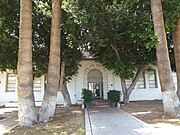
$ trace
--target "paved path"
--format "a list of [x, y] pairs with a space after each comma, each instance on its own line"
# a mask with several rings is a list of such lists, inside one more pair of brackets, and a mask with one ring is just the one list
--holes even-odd
[[[8, 117], [1, 120], [0, 121], [0, 135], [4, 135], [3, 134], [8, 132], [12, 129], [18, 125], [18, 121], [17, 120], [18, 118], [16, 113], [10, 113], [12, 114], [7, 114], [9, 115]], [[17, 111], [17, 108], [0, 108], [0, 115], [7, 115], [6, 113], [10, 112]]]
[[17, 118], [18, 120], [17, 115], [13, 115], [13, 116], [8, 117], [10, 118], [6, 118], [3, 120], [1, 120], [0, 125], [0, 135], [1, 135], [8, 132], [12, 129], [18, 125], [18, 123]]
[[85, 108], [85, 117], [86, 131], [86, 135], [155, 135], [155, 133], [153, 133], [154, 128], [150, 127], [145, 123], [127, 113], [117, 108], [112, 108], [108, 107], [110, 108], [91, 108], [87, 111]]

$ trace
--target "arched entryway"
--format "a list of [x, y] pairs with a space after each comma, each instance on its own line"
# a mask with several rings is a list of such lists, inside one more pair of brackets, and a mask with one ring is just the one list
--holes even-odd
[[[87, 65], [84, 69], [84, 71], [82, 77], [82, 88], [88, 89], [88, 84], [89, 86], [88, 81], [88, 76], [89, 72], [91, 74], [91, 71], [94, 72], [94, 70], [97, 74], [100, 74], [96, 72], [100, 71], [98, 72], [100, 72], [101, 75], [98, 76], [101, 76], [102, 77], [101, 82], [102, 80], [101, 91], [102, 93], [101, 94], [102, 98], [101, 96], [102, 99], [107, 99], [108, 85], [108, 73], [106, 69], [100, 64], [98, 63], [92, 62], [91, 64]], [[92, 75], [93, 74], [94, 74], [93, 72]]]
[[103, 77], [101, 72], [97, 69], [93, 69], [89, 71], [87, 78], [88, 85], [88, 89], [92, 91], [93, 93], [93, 97], [96, 98], [102, 98], [103, 96]]

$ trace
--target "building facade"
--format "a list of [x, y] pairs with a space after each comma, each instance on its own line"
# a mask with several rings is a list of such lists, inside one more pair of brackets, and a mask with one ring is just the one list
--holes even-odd
[[[117, 90], [121, 91], [121, 82], [120, 78], [114, 75], [113, 75], [112, 71], [110, 71], [105, 68], [99, 63], [98, 63], [93, 60], [82, 60], [80, 63], [80, 67], [77, 75], [72, 78], [67, 85], [70, 95], [73, 104], [81, 104], [82, 100], [81, 97], [81, 93], [83, 88], [89, 89], [93, 91], [94, 98], [107, 99], [107, 92], [110, 90]], [[158, 74], [157, 70], [158, 69], [154, 66], [151, 71], [149, 71], [143, 74], [136, 85], [130, 97], [130, 101], [139, 100], [158, 100], [162, 99], [161, 91]], [[17, 95], [17, 75], [10, 71], [6, 71], [8, 72], [4, 72], [0, 73], [0, 102], [3, 103], [17, 103], [18, 98]], [[34, 83], [33, 81], [35, 99], [36, 103], [41, 103], [43, 97], [45, 85], [45, 77], [43, 76], [40, 78], [35, 78]], [[57, 104], [64, 104], [62, 95], [60, 91], [58, 91], [57, 100]], [[177, 74], [173, 73], [174, 80], [176, 81], [176, 75]], [[129, 85], [131, 80], [127, 80], [127, 85]]]

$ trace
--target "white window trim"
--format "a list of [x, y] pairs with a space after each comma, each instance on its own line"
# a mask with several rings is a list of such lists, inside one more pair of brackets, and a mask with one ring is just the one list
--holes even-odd
[[[38, 78], [35, 78], [33, 80], [33, 92], [42, 92], [43, 84], [44, 84], [43, 81], [42, 77]], [[40, 90], [34, 90], [34, 87], [35, 81], [37, 79], [40, 81]]]
[[[17, 88], [17, 74], [9, 72], [7, 72], [6, 75], [6, 81], [5, 88], [5, 92], [11, 92], [9, 93], [16, 92]], [[14, 74], [16, 78], [15, 83], [15, 87], [13, 91], [8, 91], [8, 75], [10, 74]]]

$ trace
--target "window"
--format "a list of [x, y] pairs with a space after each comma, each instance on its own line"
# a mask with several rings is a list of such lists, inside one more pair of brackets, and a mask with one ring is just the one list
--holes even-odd
[[41, 90], [41, 79], [39, 78], [35, 78], [33, 82], [33, 88], [34, 92], [40, 92]]
[[148, 76], [149, 88], [157, 88], [157, 84], [156, 71], [154, 70], [152, 70], [148, 72]]
[[137, 83], [137, 89], [145, 89], [146, 88], [145, 81], [145, 75], [143, 74], [139, 79]]
[[130, 79], [128, 80], [126, 80], [126, 84], [127, 88], [129, 88], [132, 82], [132, 80]]
[[7, 81], [6, 88], [6, 92], [15, 92], [16, 86], [16, 74], [12, 74], [8, 73], [7, 76]]

